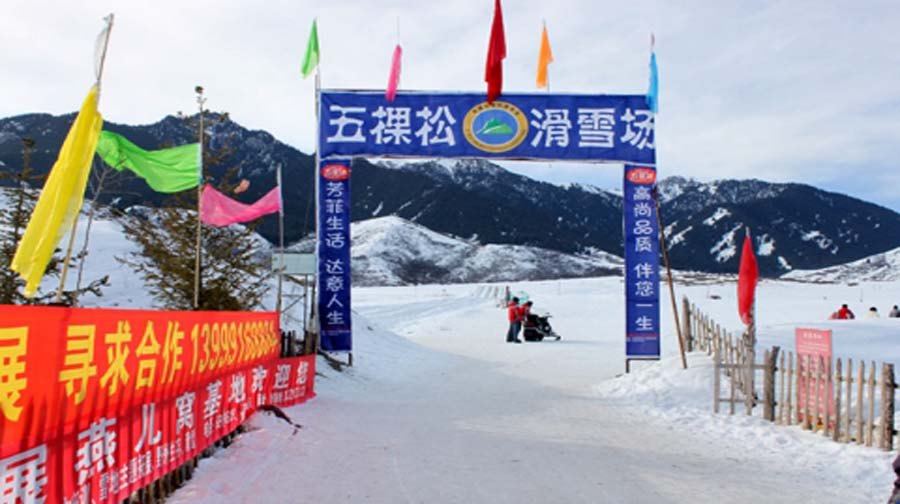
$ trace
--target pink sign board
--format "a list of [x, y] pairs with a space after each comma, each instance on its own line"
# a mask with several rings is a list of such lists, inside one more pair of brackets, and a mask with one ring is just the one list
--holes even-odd
[[797, 403], [798, 407], [798, 418], [802, 420], [805, 414], [812, 409], [807, 401], [812, 401], [812, 405], [818, 405], [817, 420], [812, 422], [814, 426], [822, 423], [825, 415], [825, 404], [829, 407], [830, 418], [834, 418], [834, 408], [833, 383], [830, 377], [832, 358], [832, 331], [804, 328], [795, 328], [795, 346], [798, 359]]

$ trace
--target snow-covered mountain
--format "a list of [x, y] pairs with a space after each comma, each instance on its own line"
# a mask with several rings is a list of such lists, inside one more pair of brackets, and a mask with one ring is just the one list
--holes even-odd
[[[496, 164], [482, 160], [390, 162], [376, 163], [357, 158], [353, 164], [352, 218], [356, 221], [394, 215], [436, 231], [485, 244], [530, 246], [572, 254], [587, 254], [595, 249], [622, 256], [621, 194], [584, 184], [553, 185], [510, 172]], [[776, 184], [755, 180], [700, 182], [679, 177], [668, 177], [658, 183], [673, 266], [678, 269], [722, 273], [736, 273], [744, 227], [752, 231], [762, 275], [778, 276], [794, 269], [815, 269], [847, 263], [900, 247], [900, 213], [850, 197], [799, 184]], [[264, 131], [250, 131], [220, 114], [208, 129], [215, 146], [228, 144], [233, 151], [209, 176], [215, 181], [227, 168], [235, 168], [239, 176], [251, 180], [250, 190], [240, 197], [247, 202], [271, 189], [277, 165], [284, 166], [285, 238], [290, 243], [309, 235], [314, 230], [314, 158], [282, 143]], [[0, 120], [0, 171], [13, 169], [21, 163], [21, 139], [28, 136], [38, 142], [33, 162], [39, 174], [51, 166], [73, 115], [30, 114]], [[106, 123], [105, 128], [122, 133], [146, 148], [194, 141], [195, 134], [182, 119], [170, 116], [152, 125], [134, 126]], [[165, 205], [167, 196], [150, 191], [142, 181], [127, 173], [101, 195], [101, 201], [124, 207], [138, 204]], [[277, 238], [277, 220], [271, 216], [261, 219], [257, 231], [272, 242]]]
[[[356, 286], [444, 283], [491, 282], [613, 275], [621, 275], [622, 260], [610, 254], [597, 252], [590, 256], [577, 256], [535, 247], [515, 245], [484, 245], [434, 232], [425, 227], [395, 216], [389, 216], [353, 223], [351, 227], [352, 242], [353, 280]], [[293, 246], [294, 250], [311, 251], [314, 245], [310, 239]]]
[[892, 250], [849, 263], [816, 270], [795, 270], [783, 276], [783, 278], [810, 282], [842, 282], [879, 281], [895, 281], [900, 280], [900, 248]]
[[671, 177], [660, 181], [659, 188], [672, 261], [679, 268], [718, 272], [737, 272], [739, 252], [747, 228], [751, 232], [760, 269], [764, 274], [779, 275], [795, 269], [817, 269], [857, 260], [900, 246], [900, 215], [888, 209], [844, 195], [824, 191], [802, 184], [776, 184], [753, 180], [738, 181], [726, 180], [703, 183], [678, 177]]

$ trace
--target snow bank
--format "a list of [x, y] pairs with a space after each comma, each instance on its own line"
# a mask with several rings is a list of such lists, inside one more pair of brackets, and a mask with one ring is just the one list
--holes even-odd
[[[643, 367], [631, 373], [601, 383], [594, 388], [598, 399], [634, 406], [646, 415], [675, 429], [699, 433], [710, 439], [737, 458], [752, 457], [771, 465], [773, 471], [783, 470], [784, 466], [792, 466], [820, 481], [825, 489], [839, 481], [842, 488], [856, 492], [860, 503], [883, 502], [892, 488], [893, 474], [888, 470], [895, 454], [849, 444], [836, 443], [821, 435], [802, 430], [799, 426], [782, 426], [763, 420], [757, 416], [749, 417], [742, 413], [743, 408], [740, 404], [733, 417], [724, 410], [717, 415], [712, 412], [712, 396], [714, 373], [711, 359], [705, 353], [695, 352], [688, 355], [688, 370], [681, 369], [680, 358], [670, 357]], [[761, 408], [755, 408], [758, 416]]]

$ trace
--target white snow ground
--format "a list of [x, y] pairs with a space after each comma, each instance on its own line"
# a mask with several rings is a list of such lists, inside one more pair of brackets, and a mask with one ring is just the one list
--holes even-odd
[[[256, 417], [257, 430], [241, 437], [235, 446], [202, 463], [196, 477], [175, 495], [171, 502], [572, 503], [796, 503], [801, 502], [868, 503], [885, 501], [892, 483], [891, 454], [832, 442], [798, 428], [777, 426], [754, 418], [711, 414], [711, 362], [702, 354], [690, 354], [690, 370], [680, 371], [669, 316], [664, 324], [664, 360], [622, 377], [623, 356], [621, 280], [607, 278], [513, 284], [513, 289], [528, 291], [539, 310], [548, 310], [563, 341], [514, 345], [504, 343], [504, 313], [474, 285], [431, 286], [355, 289], [355, 367], [342, 375], [325, 368], [317, 383], [318, 398], [287, 412], [305, 427], [295, 435], [285, 425], [266, 417]], [[884, 310], [900, 296], [900, 283], [870, 284], [852, 287], [763, 282], [758, 307], [763, 344], [789, 342], [794, 324], [834, 327], [836, 352], [880, 359], [895, 356], [900, 320], [823, 322], [836, 303], [862, 298]], [[738, 325], [732, 284], [680, 288], [724, 325]]]

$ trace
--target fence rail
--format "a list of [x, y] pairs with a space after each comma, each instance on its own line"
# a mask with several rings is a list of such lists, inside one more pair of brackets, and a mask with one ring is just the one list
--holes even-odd
[[[854, 360], [839, 357], [830, 359], [781, 350], [778, 346], [765, 350], [762, 363], [758, 363], [745, 335], [735, 337], [684, 297], [682, 301], [682, 322], [685, 347], [690, 351], [704, 351], [713, 358], [715, 373], [713, 396], [713, 409], [718, 414], [721, 404], [727, 404], [729, 413], [735, 414], [737, 404], [743, 403], [746, 415], [752, 415], [755, 405], [763, 404], [762, 417], [779, 425], [800, 425], [803, 429], [821, 432], [834, 441], [876, 447], [889, 451], [893, 449], [896, 432], [894, 425], [896, 383], [893, 364], [859, 361], [854, 374]], [[722, 397], [723, 377], [727, 378], [728, 396]], [[759, 372], [763, 377], [761, 390], [757, 390]]]

